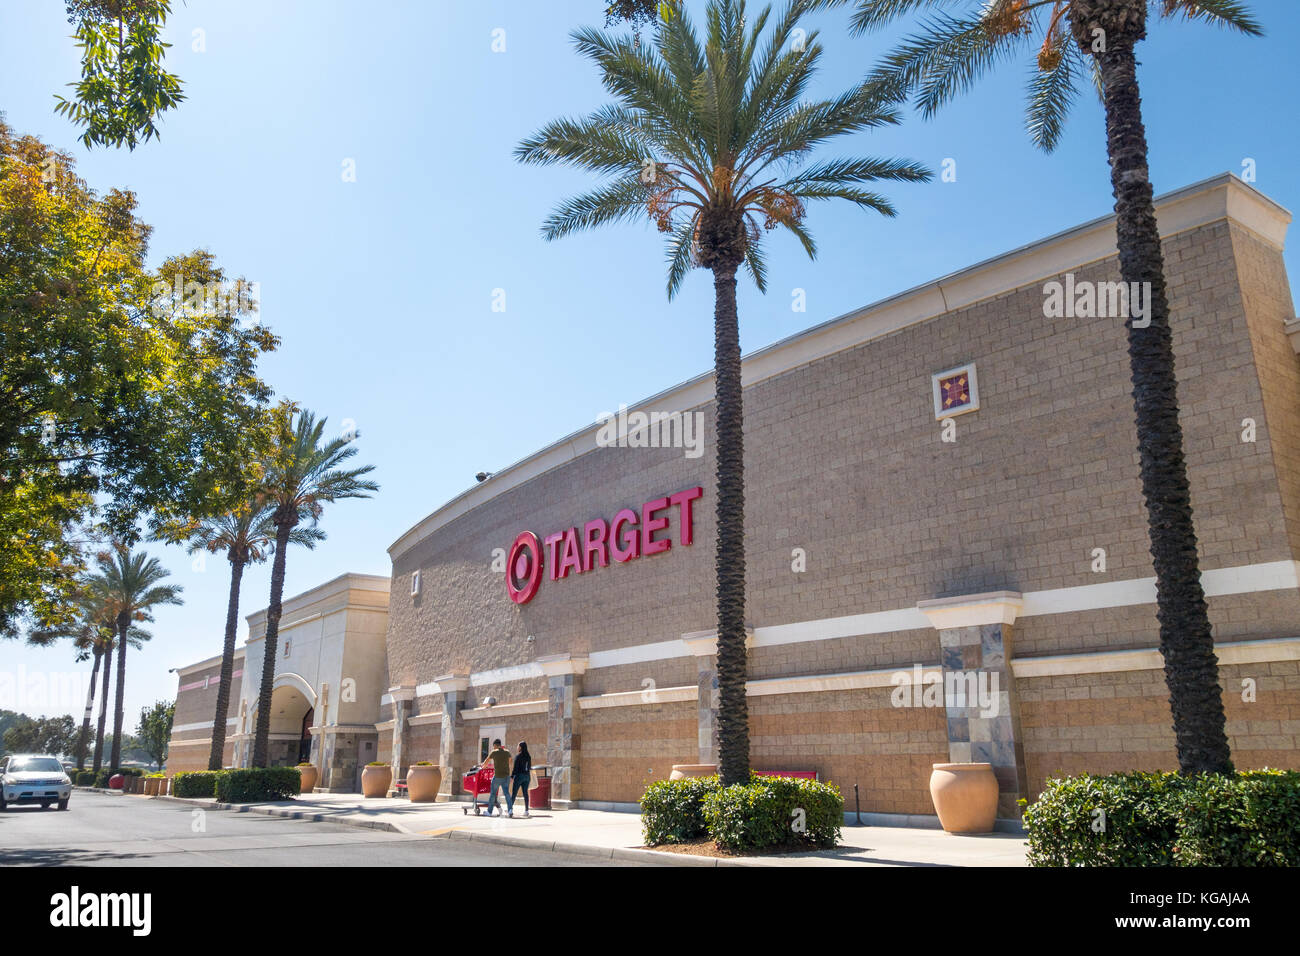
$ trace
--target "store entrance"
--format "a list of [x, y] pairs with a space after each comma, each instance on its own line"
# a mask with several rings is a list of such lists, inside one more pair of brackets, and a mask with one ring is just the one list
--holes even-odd
[[314, 707], [309, 707], [302, 719], [301, 732], [297, 760], [299, 764], [309, 762], [311, 757], [311, 738], [310, 729], [313, 723], [314, 715]]

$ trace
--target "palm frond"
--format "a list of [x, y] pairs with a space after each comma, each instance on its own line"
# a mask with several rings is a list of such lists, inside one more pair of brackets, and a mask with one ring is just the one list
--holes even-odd
[[1190, 20], [1203, 20], [1215, 26], [1235, 29], [1243, 33], [1254, 36], [1264, 36], [1264, 31], [1259, 22], [1255, 19], [1248, 6], [1239, 0], [1163, 0], [1162, 9], [1163, 16], [1168, 17], [1181, 14]]
[[869, 79], [885, 90], [916, 89], [916, 106], [925, 118], [930, 118], [956, 95], [968, 91], [983, 74], [998, 62], [1009, 57], [1019, 42], [1028, 38], [1027, 33], [997, 32], [984, 18], [960, 19], [937, 13], [922, 23], [922, 30], [905, 38], [899, 46], [889, 53]]
[[548, 216], [541, 231], [546, 240], [554, 240], [578, 231], [645, 216], [648, 195], [646, 187], [637, 177], [604, 185], [588, 193], [567, 199]]
[[1061, 34], [1050, 49], [1050, 56], [1041, 56], [1031, 76], [1028, 87], [1026, 124], [1032, 143], [1049, 154], [1056, 148], [1063, 133], [1064, 125], [1077, 93], [1076, 77], [1084, 65], [1077, 47], [1066, 34]]

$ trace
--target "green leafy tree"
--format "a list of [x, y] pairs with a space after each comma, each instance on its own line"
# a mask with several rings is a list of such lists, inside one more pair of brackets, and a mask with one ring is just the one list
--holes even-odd
[[256, 320], [256, 289], [242, 278], [230, 279], [207, 251], [169, 258], [154, 272], [144, 268], [149, 228], [136, 217], [134, 195], [114, 190], [102, 198], [77, 178], [71, 159], [32, 137], [18, 137], [0, 120], [0, 399], [0, 637], [15, 637], [28, 626], [51, 627], [76, 621], [76, 579], [86, 569], [87, 527], [100, 520], [121, 540], [134, 542], [141, 519], [154, 513], [205, 514], [221, 510], [245, 483], [269, 414], [270, 389], [257, 377], [256, 360], [278, 343]]
[[775, 21], [764, 43], [770, 7], [750, 17], [742, 0], [710, 0], [703, 36], [699, 36], [684, 9], [659, 25], [652, 45], [586, 28], [573, 34], [578, 51], [595, 63], [614, 102], [585, 117], [556, 120], [519, 145], [515, 156], [527, 164], [568, 164], [607, 177], [603, 186], [561, 204], [545, 223], [542, 234], [548, 239], [615, 222], [648, 219], [668, 236], [668, 295], [671, 300], [692, 267], [712, 272], [715, 296], [717, 579], [720, 768], [724, 785], [749, 781], [746, 697], [743, 408], [736, 291], [737, 271], [743, 265], [761, 291], [767, 286], [761, 238], [770, 230], [783, 229], [794, 235], [811, 258], [817, 251], [806, 221], [806, 203], [841, 199], [886, 216], [896, 215], [890, 201], [865, 186], [877, 180], [920, 182], [931, 173], [916, 163], [896, 159], [838, 158], [807, 165], [811, 152], [839, 136], [898, 122], [898, 114], [864, 85], [820, 101], [803, 98], [823, 51], [815, 33], [794, 33], [808, 4], [795, 1]]
[[276, 531], [275, 535], [266, 632], [263, 642], [263, 664], [259, 691], [252, 766], [267, 767], [272, 693], [281, 614], [287, 548], [298, 525], [305, 519], [316, 525], [326, 504], [349, 498], [368, 498], [379, 486], [365, 477], [375, 466], [348, 469], [340, 467], [357, 453], [351, 445], [358, 433], [323, 441], [325, 417], [317, 421], [312, 413], [283, 403], [276, 410], [274, 445], [266, 460], [266, 475], [261, 487]]
[[76, 742], [77, 732], [75, 721], [70, 715], [48, 718], [33, 718], [23, 715], [4, 734], [3, 741], [5, 750], [10, 753], [27, 753], [50, 754], [60, 758], [72, 752]]
[[170, 0], [67, 0], [68, 21], [75, 26], [75, 37], [82, 52], [82, 74], [72, 98], [57, 96], [56, 113], [65, 115], [76, 125], [85, 129], [80, 139], [85, 146], [126, 146], [130, 149], [159, 135], [156, 122], [163, 112], [175, 107], [185, 99], [179, 78], [163, 69], [163, 60], [169, 45], [160, 38], [170, 11]]
[[[1212, 635], [1201, 579], [1178, 409], [1176, 376], [1161, 241], [1155, 214], [1137, 72], [1137, 46], [1147, 35], [1149, 1], [1145, 0], [854, 0], [853, 27], [857, 33], [881, 27], [908, 13], [923, 10], [931, 15], [877, 67], [870, 81], [900, 97], [912, 95], [922, 115], [928, 118], [997, 64], [1038, 47], [1031, 66], [1027, 123], [1032, 141], [1048, 152], [1056, 147], [1080, 79], [1091, 73], [1102, 96], [1117, 227], [1119, 266], [1124, 283], [1150, 288], [1150, 313], [1141, 324], [1126, 320], [1141, 475], [1157, 589], [1157, 615], [1179, 763], [1183, 773], [1232, 771]], [[1154, 0], [1164, 19], [1181, 16], [1257, 36], [1263, 32], [1245, 4], [1236, 0]], [[820, 6], [838, 6], [847, 0], [819, 0]]]
[[136, 736], [139, 745], [152, 759], [155, 766], [161, 768], [167, 758], [175, 708], [175, 702], [158, 701], [153, 706], [142, 709]]
[[152, 610], [157, 606], [181, 604], [182, 586], [160, 583], [171, 574], [155, 559], [143, 552], [133, 552], [124, 544], [117, 542], [107, 551], [98, 556], [99, 571], [97, 585], [115, 616], [117, 645], [116, 705], [113, 730], [114, 742], [110, 763], [111, 768], [119, 766], [124, 708], [126, 652], [129, 642], [129, 630], [133, 621], [153, 621]]
[[[240, 588], [244, 569], [249, 563], [260, 563], [274, 552], [277, 532], [274, 516], [275, 510], [259, 491], [248, 503], [216, 517], [172, 524], [167, 533], [169, 538], [188, 542], [190, 552], [205, 550], [213, 554], [224, 553], [231, 566], [231, 573], [222, 657], [208, 766], [209, 770], [222, 770], [227, 724], [227, 718], [239, 619]], [[326, 536], [313, 522], [310, 510], [305, 506], [298, 523], [289, 532], [288, 543], [312, 548]]]
[[0, 709], [0, 741], [3, 741], [4, 734], [20, 720], [24, 715], [18, 713], [10, 710]]

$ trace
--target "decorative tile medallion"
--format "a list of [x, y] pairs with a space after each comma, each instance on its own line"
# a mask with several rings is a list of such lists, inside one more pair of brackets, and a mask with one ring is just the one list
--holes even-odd
[[932, 375], [932, 384], [935, 418], [941, 419], [979, 409], [979, 399], [975, 363], [970, 363]]

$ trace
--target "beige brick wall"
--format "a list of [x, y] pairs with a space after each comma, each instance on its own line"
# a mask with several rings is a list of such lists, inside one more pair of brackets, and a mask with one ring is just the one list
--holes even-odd
[[[178, 691], [173, 728], [203, 722], [209, 724], [208, 729], [174, 730], [170, 741], [167, 769], [170, 773], [207, 769], [212, 737], [210, 725], [214, 718], [219, 686], [220, 660], [210, 666], [183, 676], [178, 680], [178, 687], [209, 679], [209, 686]], [[229, 718], [237, 718], [242, 676], [235, 676], [232, 680], [227, 714]], [[234, 760], [234, 750], [229, 738], [237, 728], [234, 724], [227, 724], [227, 741], [224, 751], [223, 766], [231, 766]], [[243, 658], [235, 659], [234, 672], [239, 675], [243, 668]]]
[[[1086, 772], [1105, 773], [1123, 770], [1176, 770], [1177, 763], [1167, 689], [1161, 669], [1101, 674], [1066, 675], [1017, 680], [1030, 794], [1037, 796], [1048, 777]], [[1227, 727], [1234, 765], [1239, 769], [1255, 769], [1266, 766], [1300, 770], [1300, 662], [1288, 661], [1259, 664], [1222, 666], [1220, 672]], [[1255, 681], [1255, 702], [1244, 701], [1242, 679]]]
[[939, 708], [891, 706], [892, 687], [867, 690], [761, 696], [750, 700], [751, 767], [758, 770], [814, 770], [821, 780], [839, 785], [847, 809], [853, 810], [853, 786], [857, 783], [863, 811], [913, 814], [934, 813], [927, 790], [932, 764], [949, 760], [944, 709]]
[[[1125, 329], [1119, 319], [1044, 318], [1041, 282], [909, 327], [758, 383], [745, 390], [748, 619], [764, 626], [911, 607], [919, 600], [996, 589], [1035, 591], [1150, 577], [1152, 573], [1138, 470]], [[387, 645], [391, 682], [417, 685], [449, 672], [466, 673], [529, 663], [543, 655], [601, 651], [663, 641], [714, 626], [712, 404], [708, 404], [704, 456], [692, 461], [675, 449], [599, 449], [531, 479], [442, 526], [395, 560]], [[1203, 569], [1295, 559], [1300, 530], [1300, 366], [1280, 330], [1290, 301], [1281, 256], [1245, 231], [1222, 220], [1170, 237], [1165, 244], [1185, 443]], [[797, 712], [772, 711], [779, 697], [752, 701], [755, 765], [782, 757], [824, 758], [825, 775], [862, 788], [864, 809], [928, 813], [928, 763], [947, 758], [941, 714], [899, 715], [859, 702], [809, 723]], [[524, 528], [543, 536], [698, 483], [706, 490], [695, 509], [695, 546], [666, 553], [543, 584], [536, 599], [522, 607], [511, 604], [490, 559]], [[1140, 694], [1127, 695], [1139, 730], [1117, 736], [1119, 749], [1074, 749], [1043, 733], [1073, 730], [1059, 701], [1031, 701], [1037, 778], [1067, 764], [1098, 769], [1173, 759], [1166, 719], [1148, 712], [1166, 696], [1157, 673]], [[750, 676], [762, 678], [937, 662], [937, 635], [924, 630], [755, 649]], [[1015, 654], [1025, 656], [1156, 646], [1155, 608], [1147, 606], [1023, 618], [1015, 625]], [[1217, 641], [1293, 635], [1300, 597], [1293, 591], [1218, 597], [1209, 602]], [[982, 409], [956, 418], [957, 442], [943, 444], [931, 404], [930, 374], [967, 361], [977, 362]], [[694, 683], [695, 661], [680, 659], [589, 670], [583, 695]], [[583, 776], [584, 799], [629, 799], [676, 745], [654, 745]], [[626, 740], [680, 741], [679, 762], [696, 760], [693, 704], [686, 703], [680, 730], [626, 728]], [[502, 703], [543, 698], [545, 682], [528, 680], [470, 689], [471, 707], [490, 693]], [[1114, 257], [1074, 269], [1077, 280], [1119, 280]], [[583, 750], [610, 720], [628, 721], [637, 708], [618, 708], [586, 722]], [[881, 750], [863, 734], [905, 734], [908, 751]], [[1245, 416], [1260, 423], [1256, 443], [1239, 441]], [[807, 572], [791, 572], [791, 549], [807, 551]], [[795, 695], [789, 705], [828, 707], [820, 695]], [[1092, 549], [1106, 549], [1106, 572], [1091, 571]], [[412, 599], [406, 577], [419, 568], [423, 593]]]
[[581, 800], [638, 802], [648, 783], [669, 778], [673, 764], [698, 763], [698, 739], [695, 701], [589, 709], [582, 712], [581, 737]]

